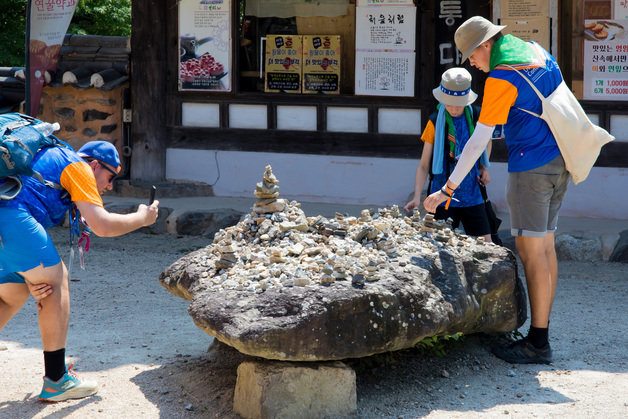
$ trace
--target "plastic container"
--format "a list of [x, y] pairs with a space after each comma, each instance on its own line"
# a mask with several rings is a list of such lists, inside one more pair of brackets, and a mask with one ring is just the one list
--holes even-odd
[[60, 124], [57, 122], [52, 123], [52, 124], [47, 122], [43, 122], [33, 126], [36, 129], [43, 135], [46, 137], [53, 134], [56, 131], [60, 130]]

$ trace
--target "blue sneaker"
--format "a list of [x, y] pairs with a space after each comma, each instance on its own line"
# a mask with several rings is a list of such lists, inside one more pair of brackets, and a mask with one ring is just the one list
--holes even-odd
[[42, 378], [44, 381], [42, 390], [39, 396], [41, 400], [54, 402], [73, 399], [83, 398], [95, 394], [97, 391], [97, 383], [93, 382], [85, 381], [80, 380], [75, 372], [72, 370], [73, 364], [71, 364], [67, 369], [63, 377], [56, 382], [51, 380], [47, 377]]

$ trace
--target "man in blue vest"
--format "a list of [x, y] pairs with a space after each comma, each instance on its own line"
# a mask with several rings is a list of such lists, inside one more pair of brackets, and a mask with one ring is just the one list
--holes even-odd
[[81, 381], [71, 367], [65, 366], [65, 352], [70, 303], [68, 270], [58, 254], [46, 229], [60, 223], [73, 205], [97, 236], [109, 237], [118, 236], [155, 223], [158, 215], [158, 200], [149, 206], [140, 205], [136, 212], [129, 214], [114, 214], [104, 209], [101, 195], [112, 188], [112, 181], [120, 172], [121, 168], [118, 152], [112, 144], [104, 141], [93, 141], [85, 144], [78, 153], [68, 147], [49, 147], [41, 149], [33, 159], [32, 166], [44, 179], [62, 186], [63, 191], [43, 184], [40, 180], [26, 176], [22, 176], [23, 188], [13, 200], [0, 200], [0, 266], [0, 331], [27, 301], [30, 292], [37, 302], [39, 310], [39, 325], [44, 355], [45, 374], [43, 387], [39, 397], [47, 401], [58, 401], [89, 396], [97, 392], [97, 383]]
[[511, 35], [502, 36], [501, 31], [505, 26], [495, 25], [483, 17], [475, 16], [464, 22], [457, 30], [455, 36], [456, 45], [463, 55], [463, 62], [468, 58], [471, 65], [488, 74], [484, 89], [484, 96], [478, 123], [444, 189], [429, 196], [423, 203], [428, 212], [451, 197], [490, 139], [495, 125], [503, 124], [508, 153], [508, 170], [507, 199], [510, 212], [511, 233], [515, 238], [516, 248], [524, 267], [531, 311], [531, 326], [527, 336], [507, 346], [492, 348], [495, 355], [511, 363], [552, 363], [552, 353], [548, 337], [549, 318], [556, 290], [558, 271], [554, 240], [554, 233], [557, 227], [558, 212], [564, 198], [570, 177], [554, 136], [545, 121], [525, 111], [542, 114], [541, 101], [524, 76], [546, 97], [562, 83], [561, 71], [554, 58], [538, 44], [524, 41]]

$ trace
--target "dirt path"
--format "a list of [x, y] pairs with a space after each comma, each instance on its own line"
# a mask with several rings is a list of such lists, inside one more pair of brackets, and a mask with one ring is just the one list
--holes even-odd
[[[135, 418], [238, 417], [232, 413], [232, 399], [237, 367], [243, 356], [223, 345], [214, 345], [208, 352], [212, 339], [197, 328], [187, 313], [187, 302], [171, 295], [158, 284], [158, 275], [168, 265], [189, 251], [209, 244], [205, 238], [135, 233], [122, 238], [110, 239], [93, 238], [84, 272], [75, 264], [71, 283], [72, 307], [67, 353], [81, 375], [100, 382], [99, 394], [87, 399], [50, 404], [37, 401], [42, 381], [43, 362], [34, 303], [32, 298], [0, 334], [0, 418]], [[358, 418], [473, 417], [548, 417], [557, 418], [628, 417], [628, 336], [625, 326], [628, 322], [628, 268], [625, 264], [561, 262], [559, 289], [552, 320], [551, 337], [555, 360], [552, 366], [511, 366], [491, 356], [476, 337], [472, 337], [443, 358], [424, 357], [414, 352], [403, 352], [353, 364], [358, 372]], [[67, 242], [67, 229], [55, 228], [53, 233], [56, 244]]]

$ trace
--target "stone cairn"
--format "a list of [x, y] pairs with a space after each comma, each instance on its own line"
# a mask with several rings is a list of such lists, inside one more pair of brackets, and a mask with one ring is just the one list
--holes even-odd
[[261, 214], [280, 212], [284, 210], [287, 204], [287, 201], [282, 199], [277, 199], [279, 195], [279, 191], [278, 180], [272, 172], [271, 166], [267, 164], [263, 177], [262, 182], [257, 183], [254, 193], [258, 199], [254, 206], [254, 213]]
[[258, 293], [277, 287], [300, 287], [328, 285], [337, 281], [345, 281], [354, 287], [361, 288], [390, 275], [392, 265], [404, 268], [410, 255], [426, 252], [438, 253], [443, 247], [454, 249], [470, 244], [483, 245], [487, 244], [453, 230], [449, 222], [436, 220], [429, 214], [422, 219], [417, 210], [409, 217], [403, 215], [397, 206], [375, 210], [364, 209], [359, 218], [338, 213], [331, 219], [321, 216], [306, 217], [298, 202], [279, 199], [279, 183], [270, 166], [266, 166], [262, 181], [256, 184], [255, 194], [257, 199], [251, 213], [247, 214], [237, 225], [220, 230], [215, 234], [213, 244], [197, 252], [191, 261], [200, 272], [200, 286], [213, 291], [237, 290]]

